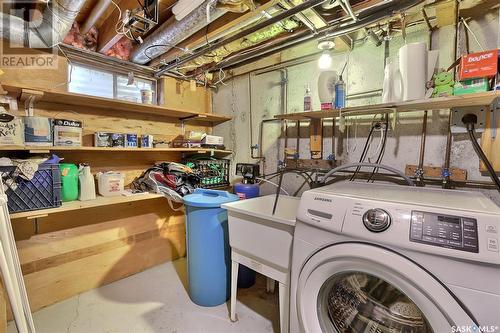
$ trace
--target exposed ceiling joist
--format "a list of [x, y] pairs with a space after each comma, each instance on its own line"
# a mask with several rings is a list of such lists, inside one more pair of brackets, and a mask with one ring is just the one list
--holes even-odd
[[[122, 35], [116, 32], [116, 25], [119, 17], [119, 13], [117, 8], [114, 5], [113, 8], [114, 8], [108, 18], [101, 26], [99, 30], [99, 37], [97, 50], [102, 53], [106, 52], [115, 44], [121, 39]], [[124, 0], [118, 1], [114, 0], [119, 7], [123, 14], [127, 10], [133, 9], [137, 7], [137, 0]]]
[[[319, 29], [325, 27], [327, 24], [323, 18], [313, 9], [308, 9], [295, 16], [308, 27], [311, 22], [315, 29]], [[303, 2], [302, 0], [283, 0], [279, 3], [286, 9], [290, 9], [294, 6], [299, 4]]]
[[[201, 45], [205, 44], [207, 39], [211, 39], [219, 35], [225, 31], [227, 31], [258, 15], [261, 16], [263, 11], [267, 11], [272, 7], [279, 3], [279, 0], [260, 0], [261, 5], [257, 7], [254, 11], [250, 11], [243, 14], [229, 12], [213, 22], [205, 29], [199, 31], [177, 45], [180, 48], [189, 49], [193, 49]], [[150, 66], [158, 66], [160, 62], [165, 60], [169, 61], [183, 55], [183, 51], [177, 48], [174, 48], [150, 62]]]

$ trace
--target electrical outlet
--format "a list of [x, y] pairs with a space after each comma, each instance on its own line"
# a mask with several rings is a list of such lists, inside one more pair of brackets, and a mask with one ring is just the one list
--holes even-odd
[[467, 114], [475, 114], [477, 117], [477, 123], [475, 127], [476, 132], [484, 132], [485, 128], [486, 120], [486, 115], [489, 110], [486, 106], [480, 107], [474, 106], [476, 107], [466, 107], [452, 108], [451, 111], [452, 112], [451, 119], [451, 133], [467, 133], [466, 127], [462, 121], [462, 118]]

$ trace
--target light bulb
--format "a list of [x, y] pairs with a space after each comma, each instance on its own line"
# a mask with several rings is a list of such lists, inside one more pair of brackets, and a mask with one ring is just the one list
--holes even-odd
[[318, 61], [318, 65], [319, 69], [324, 70], [329, 69], [332, 65], [332, 59], [331, 52], [328, 50], [324, 50], [326, 51], [323, 51]]

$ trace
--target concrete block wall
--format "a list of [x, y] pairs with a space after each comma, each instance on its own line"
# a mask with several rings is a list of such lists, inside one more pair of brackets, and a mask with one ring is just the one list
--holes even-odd
[[[225, 136], [227, 147], [234, 150], [232, 157], [233, 165], [238, 162], [254, 163], [259, 161], [250, 157], [250, 145], [258, 143], [260, 122], [284, 111], [285, 102], [281, 83], [284, 74], [278, 71], [257, 75], [251, 73], [238, 76], [227, 82], [213, 95], [213, 109], [215, 113], [233, 116], [233, 121], [214, 127], [214, 134]], [[333, 55], [333, 70], [340, 72], [347, 59], [348, 63], [344, 76], [347, 86], [348, 95], [360, 93], [381, 88], [383, 83], [384, 63], [384, 46], [377, 47], [370, 41], [357, 45], [350, 54], [342, 53]], [[422, 121], [422, 112], [401, 115], [395, 128], [391, 128], [388, 137], [386, 152], [382, 163], [404, 170], [406, 164], [418, 164]], [[317, 91], [317, 80], [320, 72], [316, 60], [287, 68], [288, 80], [288, 95], [285, 112], [290, 113], [302, 111], [305, 86], [309, 84], [312, 89], [314, 110], [320, 109], [320, 103]], [[344, 163], [356, 162], [359, 158], [368, 134], [372, 119], [366, 117], [356, 121], [349, 117], [349, 131], [339, 135], [337, 126], [336, 142], [337, 150], [335, 156]], [[447, 111], [434, 111], [429, 113], [425, 159], [424, 165], [442, 166], [444, 162], [448, 115]], [[466, 135], [454, 135], [451, 157], [451, 166], [466, 169], [471, 180], [490, 180], [479, 172], [479, 161]], [[277, 171], [278, 161], [283, 160], [284, 139], [278, 122], [266, 123], [264, 131], [263, 149], [265, 157], [265, 175]], [[490, 13], [480, 20], [468, 23], [485, 50], [499, 47], [499, 31], [498, 13]], [[450, 26], [436, 31], [432, 38], [433, 49], [439, 49], [438, 67], [447, 68], [453, 61], [453, 44], [454, 28]], [[429, 43], [429, 35], [425, 25], [411, 27], [406, 42], [424, 41]], [[309, 158], [309, 124], [305, 121], [301, 125], [300, 158]], [[287, 175], [283, 187], [292, 194], [300, 185], [303, 179], [294, 175]], [[332, 153], [330, 122], [326, 121], [324, 137], [324, 159]], [[380, 103], [381, 96], [373, 96], [348, 100], [349, 106]], [[390, 40], [389, 57], [397, 56], [399, 48], [405, 43], [400, 35]], [[290, 51], [297, 55], [310, 53], [316, 46], [315, 42], [300, 46]], [[289, 147], [295, 147], [296, 129], [292, 122], [289, 131]], [[500, 204], [500, 195], [495, 191], [482, 190], [489, 196]], [[482, 50], [472, 37], [470, 44], [472, 52]], [[273, 186], [265, 185], [261, 188], [264, 194], [274, 192]], [[461, 52], [465, 52], [464, 33], [458, 46]], [[380, 134], [376, 132], [372, 148], [374, 154]]]

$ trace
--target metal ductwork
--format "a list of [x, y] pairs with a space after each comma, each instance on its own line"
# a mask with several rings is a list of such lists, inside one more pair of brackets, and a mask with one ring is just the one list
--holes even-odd
[[157, 77], [184, 64], [193, 60], [229, 43], [233, 42], [268, 26], [290, 17], [303, 11], [323, 3], [326, 0], [308, 0], [271, 18], [233, 35], [222, 38], [218, 41], [199, 50], [194, 54], [185, 57], [177, 61], [162, 67], [160, 69], [156, 74]]
[[151, 60], [170, 50], [178, 44], [200, 30], [204, 28], [210, 23], [207, 16], [209, 16], [211, 21], [215, 20], [227, 12], [228, 10], [217, 8], [217, 0], [207, 0], [187, 16], [181, 20], [173, 23], [169, 20], [163, 24], [151, 35], [144, 40], [144, 42], [135, 49], [131, 56], [131, 61], [140, 64], [145, 64]]
[[[61, 42], [65, 37], [69, 31], [78, 14], [86, 0], [54, 0], [43, 9], [42, 15], [39, 24], [33, 22], [29, 23], [17, 16], [0, 13], [0, 18], [2, 22], [0, 25], [0, 35], [3, 40], [8, 40], [11, 44], [33, 48], [50, 48]], [[29, 25], [37, 25], [30, 28]]]

